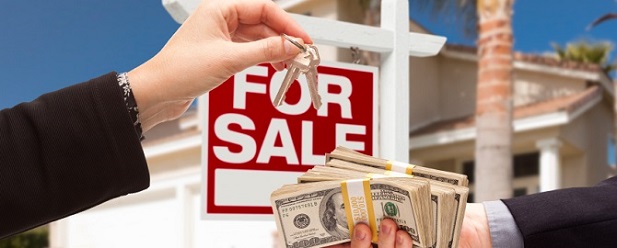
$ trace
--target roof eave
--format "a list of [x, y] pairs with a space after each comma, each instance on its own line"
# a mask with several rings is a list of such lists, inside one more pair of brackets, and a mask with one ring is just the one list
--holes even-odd
[[[613, 98], [615, 93], [612, 85], [612, 81], [605, 73], [571, 69], [567, 69], [524, 61], [516, 61], [512, 62], [515, 69], [544, 73], [572, 78], [576, 78], [595, 82], [599, 82], [602, 86]], [[459, 59], [461, 60], [477, 62], [478, 60], [477, 55], [472, 53], [461, 51], [453, 51], [446, 48], [442, 49], [442, 53], [445, 57]]]
[[[521, 118], [517, 119], [513, 121], [513, 132], [518, 133], [563, 125], [567, 124], [583, 114], [601, 101], [602, 97], [597, 97], [571, 112], [565, 110], [549, 113]], [[410, 150], [425, 148], [450, 144], [458, 142], [473, 140], [476, 136], [476, 128], [474, 127], [446, 131], [410, 137], [409, 142]]]
[[300, 4], [304, 2], [306, 2], [306, 0], [278, 0], [274, 2], [283, 9], [287, 10], [288, 9]]
[[181, 138], [164, 143], [151, 145], [147, 145], [143, 147], [144, 154], [147, 159], [150, 159], [171, 154], [174, 153], [193, 148], [200, 147], [202, 143], [202, 135], [198, 133], [187, 137]]

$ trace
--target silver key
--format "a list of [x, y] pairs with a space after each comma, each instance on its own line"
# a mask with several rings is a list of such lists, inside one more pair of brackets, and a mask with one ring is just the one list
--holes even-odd
[[306, 51], [298, 54], [292, 61], [290, 65], [280, 88], [273, 102], [274, 106], [280, 106], [284, 100], [287, 92], [291, 84], [299, 77], [300, 73], [305, 73], [310, 70], [313, 55], [308, 50], [304, 50]]
[[308, 52], [312, 54], [312, 59], [309, 65], [309, 69], [304, 73], [306, 77], [311, 98], [313, 106], [316, 110], [320, 108], [322, 103], [321, 98], [318, 92], [317, 88], [318, 80], [317, 67], [320, 62], [320, 57], [316, 46], [312, 45], [307, 45]]
[[285, 98], [285, 96], [291, 84], [297, 79], [300, 74], [300, 70], [299, 69], [294, 67], [290, 67], [287, 72], [278, 92], [273, 102], [274, 106], [280, 106]]

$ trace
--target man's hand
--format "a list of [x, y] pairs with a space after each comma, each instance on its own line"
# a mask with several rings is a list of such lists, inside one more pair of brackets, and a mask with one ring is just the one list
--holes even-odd
[[488, 248], [492, 247], [490, 234], [487, 216], [484, 207], [482, 203], [468, 203], [466, 207], [465, 215], [462, 226], [459, 243], [459, 248], [482, 248], [486, 247]]
[[[412, 247], [413, 243], [410, 235], [403, 230], [399, 230], [395, 222], [390, 219], [385, 219], [381, 221], [378, 245], [381, 248], [407, 248]], [[354, 227], [354, 232], [351, 236], [351, 242], [343, 244], [331, 246], [328, 248], [368, 248], [372, 247], [371, 241], [372, 235], [370, 228], [365, 224], [359, 224]]]
[[[461, 231], [459, 243], [459, 248], [491, 248], [491, 241], [488, 222], [484, 207], [481, 203], [471, 203], [467, 205]], [[397, 229], [395, 222], [389, 219], [381, 221], [381, 225], [378, 244], [380, 248], [393, 248], [412, 247], [413, 242], [410, 236], [405, 232]], [[354, 232], [349, 243], [332, 246], [328, 248], [366, 248], [371, 247], [371, 241], [372, 235], [369, 227], [364, 224], [359, 224], [354, 228]]]

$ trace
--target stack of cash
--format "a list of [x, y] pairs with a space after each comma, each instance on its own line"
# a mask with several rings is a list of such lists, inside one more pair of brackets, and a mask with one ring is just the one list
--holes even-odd
[[468, 181], [465, 175], [386, 160], [366, 155], [344, 147], [338, 147], [326, 156], [325, 166], [316, 166], [305, 173], [298, 178], [299, 184], [283, 186], [272, 193], [271, 201], [279, 232], [279, 243], [287, 247], [321, 247], [348, 242], [354, 226], [360, 222], [368, 224], [373, 232], [373, 242], [377, 241], [379, 222], [386, 217], [392, 219], [398, 224], [399, 229], [407, 231], [414, 241], [414, 247], [457, 247], [468, 194]]
[[339, 146], [335, 150], [328, 154], [326, 154], [326, 163], [332, 159], [337, 159], [350, 162], [355, 164], [384, 169], [390, 171], [394, 171], [415, 176], [443, 182], [448, 184], [468, 187], [468, 180], [466, 175], [451, 172], [443, 171], [431, 168], [402, 163], [396, 161], [392, 161], [374, 157], [356, 151], [345, 147]]

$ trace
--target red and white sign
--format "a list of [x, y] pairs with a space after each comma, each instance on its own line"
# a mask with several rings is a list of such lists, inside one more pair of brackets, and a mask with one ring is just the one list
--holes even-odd
[[377, 125], [378, 115], [377, 68], [352, 64], [334, 63], [324, 63], [318, 67], [319, 82], [318, 86], [323, 104], [318, 111], [313, 108], [304, 74], [290, 87], [283, 105], [275, 108], [272, 103], [287, 71], [277, 72], [268, 64], [251, 67], [229, 79], [201, 100], [205, 101], [204, 127], [203, 158], [202, 219], [272, 219], [270, 193], [284, 184], [294, 184], [298, 175], [315, 165], [323, 165], [325, 160], [324, 154], [341, 145], [369, 154], [375, 154], [377, 150]]

